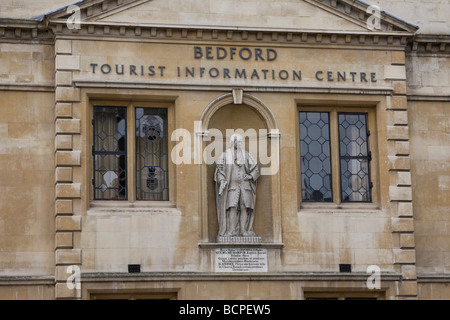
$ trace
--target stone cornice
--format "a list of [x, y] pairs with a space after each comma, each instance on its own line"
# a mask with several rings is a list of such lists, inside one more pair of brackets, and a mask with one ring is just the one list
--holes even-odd
[[51, 25], [54, 35], [59, 38], [107, 40], [114, 41], [136, 41], [140, 42], [153, 41], [183, 41], [198, 42], [202, 41], [215, 42], [237, 42], [254, 43], [321, 46], [321, 45], [345, 47], [352, 46], [364, 46], [390, 48], [397, 47], [402, 50], [411, 40], [414, 34], [402, 32], [346, 32], [342, 31], [282, 29], [258, 28], [241, 28], [233, 27], [225, 28], [199, 27], [176, 25], [140, 25], [92, 22], [80, 24], [80, 29], [68, 29], [64, 21], [53, 21]]
[[54, 276], [47, 276], [0, 276], [0, 286], [25, 285], [27, 286], [32, 285], [54, 285], [55, 280]]
[[420, 283], [450, 283], [450, 274], [438, 274], [440, 273], [432, 274], [419, 274], [421, 273], [417, 274], [417, 281]]
[[430, 95], [418, 94], [410, 93], [408, 94], [407, 95], [408, 101], [424, 101], [431, 102], [429, 101], [436, 102], [450, 102], [450, 95]]
[[0, 19], [0, 42], [18, 42], [25, 43], [29, 42], [34, 43], [45, 43], [52, 44], [54, 41], [54, 36], [52, 30], [48, 28], [38, 21], [21, 19]]
[[371, 14], [366, 12], [368, 4], [353, 0], [304, 0], [315, 6], [320, 10], [325, 10], [364, 28], [367, 31], [309, 30], [249, 27], [219, 26], [170, 25], [116, 23], [112, 22], [98, 22], [101, 18], [138, 5], [147, 0], [86, 0], [78, 3], [81, 23], [75, 28], [69, 28], [66, 20], [73, 14], [67, 11], [68, 6], [33, 20], [0, 19], [0, 42], [53, 42], [55, 37], [69, 37], [73, 39], [113, 40], [122, 41], [148, 41], [152, 40], [185, 41], [216, 41], [270, 43], [282, 43], [298, 45], [330, 46], [387, 47], [391, 49], [395, 47], [402, 49], [411, 42], [417, 28], [384, 12], [381, 13], [381, 29], [372, 31], [367, 28], [366, 23]]
[[[386, 24], [393, 23], [388, 27], [372, 31], [306, 30], [293, 29], [210, 26], [175, 25], [139, 24], [104, 22], [100, 22], [93, 18], [101, 14], [112, 13], [116, 10], [123, 10], [141, 3], [145, 0], [94, 0], [81, 2], [81, 20], [80, 29], [69, 29], [66, 22], [67, 16], [66, 7], [48, 15], [42, 20], [12, 19], [4, 18], [0, 19], [0, 42], [53, 44], [56, 37], [79, 39], [126, 41], [181, 41], [236, 42], [295, 45], [362, 48], [367, 47], [373, 48], [406, 50], [408, 54], [426, 56], [430, 55], [445, 56], [450, 55], [450, 35], [433, 35], [415, 34], [416, 27], [386, 13], [382, 12], [382, 21]], [[350, 0], [304, 0], [321, 7], [325, 7], [335, 12], [341, 12], [343, 18], [365, 20], [368, 16], [362, 14], [367, 6], [358, 1]]]
[[[90, 273], [82, 273], [80, 278], [82, 282], [112, 282], [116, 281], [121, 282], [141, 282], [164, 281], [219, 281], [230, 280], [241, 281], [256, 280], [267, 281], [271, 280], [284, 281], [362, 281], [366, 283], [368, 277], [368, 273], [362, 273], [354, 272], [350, 273], [328, 272], [287, 272], [247, 274], [243, 273], [222, 273], [200, 272], [153, 272], [131, 273], [98, 273], [94, 272]], [[381, 281], [399, 281], [402, 277], [401, 273], [387, 272], [381, 272]]]
[[416, 35], [412, 41], [407, 45], [406, 51], [409, 55], [428, 56], [443, 56], [447, 57], [450, 56], [450, 35], [424, 35]]
[[255, 248], [276, 249], [281, 249], [285, 246], [284, 245], [283, 243], [267, 243], [263, 242], [259, 243], [213, 243], [201, 242], [203, 243], [198, 243], [198, 247], [202, 249], [208, 249], [229, 248]]
[[[245, 89], [246, 92], [275, 92], [298, 93], [348, 94], [373, 95], [391, 95], [393, 92], [393, 88], [387, 87], [342, 87], [322, 86], [318, 87], [314, 86], [265, 86], [261, 87], [249, 85], [242, 85], [241, 88]], [[159, 83], [140, 82], [104, 81], [89, 81], [75, 80], [74, 83], [77, 88], [106, 88], [113, 89], [117, 88], [126, 89], [151, 89], [174, 90], [190, 90], [213, 91], [227, 91], [235, 87], [235, 85], [228, 86], [222, 85], [207, 85], [171, 84], [167, 83], [163, 84]]]

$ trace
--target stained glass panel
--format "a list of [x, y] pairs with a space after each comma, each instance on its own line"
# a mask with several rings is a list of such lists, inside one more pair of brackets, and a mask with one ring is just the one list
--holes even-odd
[[325, 112], [300, 112], [300, 139], [301, 161], [302, 201], [327, 202], [331, 202], [332, 200], [331, 158], [329, 123], [329, 114]]
[[367, 114], [363, 113], [338, 113], [339, 131], [339, 142], [341, 189], [341, 200], [344, 202], [371, 202], [370, 166], [370, 160], [371, 160], [368, 143]]
[[158, 201], [165, 200], [169, 200], [168, 151], [168, 130], [167, 109], [161, 108], [136, 108], [136, 200], [153, 200]]
[[127, 196], [126, 151], [127, 147], [126, 142], [126, 108], [122, 107], [104, 107], [94, 106], [94, 119], [93, 123], [94, 131], [94, 142], [92, 151], [94, 159], [94, 177], [93, 181], [94, 189], [94, 199], [99, 200], [126, 200]]

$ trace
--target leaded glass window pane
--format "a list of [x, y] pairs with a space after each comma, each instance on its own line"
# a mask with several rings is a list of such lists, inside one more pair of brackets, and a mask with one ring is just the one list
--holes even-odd
[[371, 160], [368, 143], [367, 114], [363, 113], [338, 113], [339, 131], [339, 144], [340, 164], [341, 186], [341, 200], [344, 202], [371, 202], [370, 160]]
[[127, 191], [126, 154], [127, 150], [126, 139], [126, 108], [120, 107], [102, 107], [94, 106], [94, 119], [93, 123], [94, 133], [93, 155], [94, 159], [94, 177], [93, 181], [94, 187], [94, 199], [99, 200], [127, 200]]
[[136, 200], [169, 200], [168, 151], [168, 130], [167, 109], [161, 108], [136, 108]]
[[325, 112], [300, 112], [300, 132], [301, 168], [302, 198], [303, 201], [327, 202], [332, 202], [331, 156], [330, 143], [330, 137], [329, 114]]

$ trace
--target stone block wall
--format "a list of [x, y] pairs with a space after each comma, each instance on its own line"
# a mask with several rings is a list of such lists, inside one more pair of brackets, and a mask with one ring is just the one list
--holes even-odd
[[55, 110], [54, 114], [55, 128], [54, 142], [55, 146], [55, 160], [54, 164], [55, 172], [55, 219], [56, 223], [55, 244], [55, 261], [56, 267], [55, 278], [56, 282], [55, 293], [55, 298], [80, 298], [80, 293], [76, 288], [72, 289], [68, 288], [66, 281], [72, 274], [68, 266], [80, 266], [82, 259], [82, 249], [75, 247], [74, 234], [81, 231], [81, 213], [79, 209], [82, 195], [81, 178], [75, 169], [80, 167], [82, 154], [80, 143], [81, 125], [79, 101], [81, 100], [80, 90], [72, 86], [72, 71], [80, 69], [80, 57], [72, 55], [72, 41], [57, 39], [55, 43], [55, 65], [56, 69], [55, 80]]
[[54, 176], [53, 157], [54, 126], [52, 118], [53, 108], [53, 93], [43, 92], [0, 91], [0, 169], [0, 241], [1, 245], [0, 256], [0, 275], [16, 276], [25, 274], [29, 276], [47, 275], [52, 274], [53, 254], [54, 220], [51, 214], [54, 203]]

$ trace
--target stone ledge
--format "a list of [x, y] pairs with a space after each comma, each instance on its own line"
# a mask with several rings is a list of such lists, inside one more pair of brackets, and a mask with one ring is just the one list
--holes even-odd
[[256, 244], [261, 243], [261, 237], [257, 236], [218, 236], [217, 238], [217, 242], [220, 243], [239, 243], [252, 244]]
[[0, 83], [0, 90], [9, 91], [17, 91], [38, 92], [55, 92], [55, 87], [53, 83], [4, 83]]
[[81, 298], [81, 290], [71, 289], [68, 288], [67, 283], [63, 282], [64, 283], [56, 283], [55, 288], [55, 298], [58, 299], [70, 299]]
[[23, 285], [53, 285], [55, 284], [55, 280], [54, 276], [0, 276], [0, 286]]
[[115, 215], [113, 216], [146, 215], [150, 215], [165, 214], [179, 216], [183, 213], [176, 207], [175, 203], [168, 201], [167, 203], [163, 203], [155, 201], [143, 202], [145, 203], [137, 202], [133, 203], [126, 201], [116, 201], [113, 203], [110, 202], [106, 203], [103, 201], [95, 201], [90, 203], [90, 208], [86, 210], [86, 215], [91, 216], [102, 216], [106, 215], [108, 216]]
[[202, 249], [206, 249], [227, 248], [231, 247], [236, 248], [256, 248], [277, 249], [281, 249], [284, 247], [284, 243], [267, 243], [263, 242], [255, 243], [243, 243], [227, 242], [229, 243], [223, 242], [200, 242], [202, 243], [198, 243], [198, 247]]
[[56, 186], [56, 198], [60, 199], [61, 198], [81, 198], [81, 184], [79, 183], [57, 183]]
[[421, 273], [423, 274], [417, 274], [417, 282], [420, 283], [450, 283], [450, 274], [425, 274]]
[[[213, 91], [229, 91], [236, 87], [235, 85], [218, 85], [212, 84], [208, 85], [198, 84], [190, 84], [186, 83], [180, 84], [174, 84], [168, 83], [164, 84], [156, 83], [133, 81], [107, 81], [109, 82], [88, 80], [74, 79], [74, 85], [78, 88], [104, 88], [139, 89], [153, 89], [176, 90], [190, 90]], [[319, 87], [315, 86], [297, 86], [293, 85], [289, 86], [271, 86], [263, 85], [259, 86], [253, 85], [239, 85], [247, 92], [269, 92], [292, 93], [307, 93], [350, 94], [381, 95], [390, 96], [393, 91], [393, 87], [353, 87], [323, 86]]]
[[[367, 273], [344, 273], [332, 272], [290, 272], [268, 273], [254, 273], [250, 274], [236, 273], [221, 273], [199, 272], [143, 272], [138, 274], [134, 273], [122, 273], [116, 272], [112, 273], [102, 272], [81, 272], [81, 282], [136, 282], [169, 281], [186, 281], [237, 280], [267, 280], [290, 281], [364, 281], [364, 285], [368, 277]], [[381, 281], [400, 281], [402, 278], [402, 273], [388, 272], [381, 275]]]
[[446, 102], [450, 102], [450, 96], [448, 95], [427, 95], [410, 93], [407, 95], [408, 101], [431, 101]]
[[[227, 40], [253, 42], [279, 42], [291, 44], [318, 44], [330, 46], [334, 45], [361, 46], [365, 45], [377, 47], [395, 46], [401, 49], [406, 45], [407, 39], [413, 37], [413, 32], [409, 31], [400, 32], [390, 29], [373, 33], [362, 31], [309, 30], [294, 28], [277, 27], [273, 28], [269, 27], [218, 26], [177, 24], [143, 23], [137, 25], [131, 22], [93, 21], [84, 21], [80, 29], [69, 29], [65, 21], [56, 21], [52, 22], [56, 26], [55, 33], [57, 37], [64, 35], [75, 37], [89, 36], [95, 39], [99, 37], [107, 37], [112, 40], [119, 40], [125, 38], [147, 42], [153, 39], [194, 40]], [[12, 31], [7, 30], [9, 36]]]

